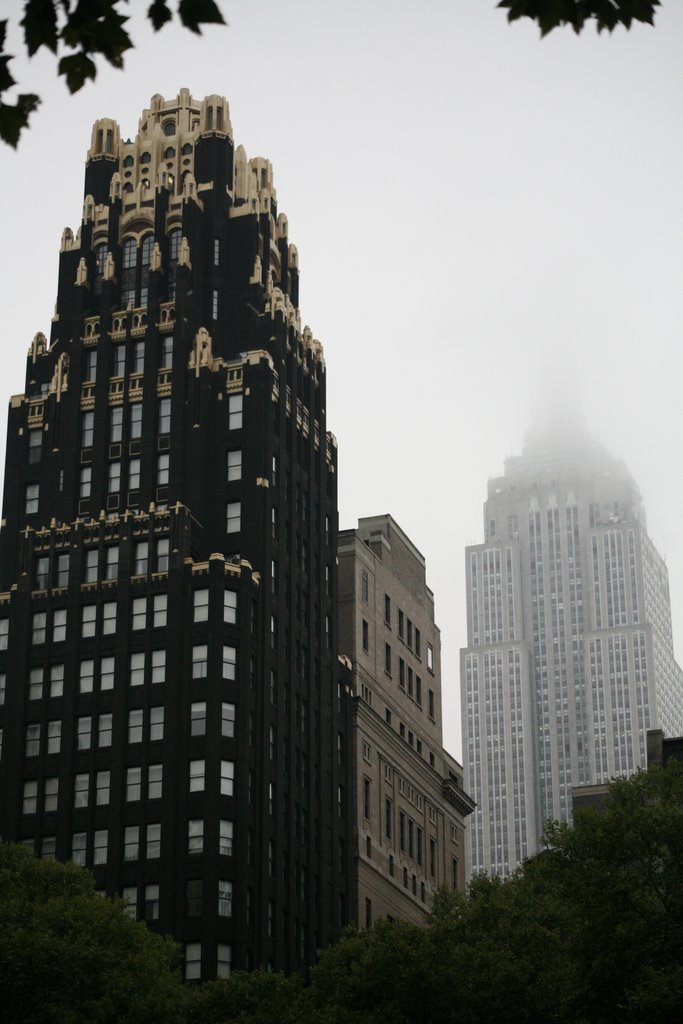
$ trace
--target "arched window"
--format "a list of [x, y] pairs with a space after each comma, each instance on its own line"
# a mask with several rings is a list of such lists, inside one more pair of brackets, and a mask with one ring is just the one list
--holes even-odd
[[154, 242], [154, 235], [150, 233], [144, 237], [139, 247], [134, 239], [129, 238], [124, 241], [122, 248], [122, 276], [121, 303], [123, 308], [146, 306], [148, 301], [149, 271]]
[[137, 245], [134, 239], [129, 238], [125, 240], [122, 249], [122, 285], [121, 304], [124, 309], [135, 305], [136, 279]]
[[176, 275], [177, 263], [180, 251], [181, 237], [181, 229], [175, 229], [170, 232], [168, 242], [169, 247], [168, 264], [168, 297], [169, 301], [175, 300], [176, 294]]

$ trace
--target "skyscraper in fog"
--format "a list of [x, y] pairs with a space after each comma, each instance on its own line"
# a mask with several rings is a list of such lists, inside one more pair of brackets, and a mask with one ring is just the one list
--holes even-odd
[[0, 834], [46, 858], [71, 859], [92, 869], [98, 889], [125, 896], [131, 912], [184, 944], [186, 978], [226, 976], [232, 966], [301, 970], [315, 960], [316, 950], [338, 936], [349, 905], [349, 869], [337, 855], [350, 827], [348, 770], [336, 758], [345, 737], [345, 689], [339, 686], [336, 623], [336, 443], [327, 431], [323, 348], [300, 323], [297, 249], [289, 242], [287, 218], [278, 207], [271, 165], [234, 145], [227, 101], [215, 95], [198, 102], [185, 89], [174, 99], [154, 95], [133, 139], [124, 140], [115, 121], [103, 118], [94, 125], [86, 163], [83, 211], [79, 229], [62, 234], [57, 302], [49, 341], [38, 333], [28, 352], [25, 392], [11, 398], [0, 558]]
[[683, 732], [683, 674], [674, 659], [667, 568], [648, 535], [640, 494], [627, 468], [583, 432], [530, 434], [521, 456], [507, 459], [503, 476], [490, 480], [484, 509], [485, 541], [466, 550], [468, 646], [460, 653], [466, 787], [478, 806], [470, 819], [470, 869], [506, 875], [536, 849], [545, 819], [571, 820], [573, 786], [601, 783], [646, 765], [646, 730], [657, 726], [672, 736]]

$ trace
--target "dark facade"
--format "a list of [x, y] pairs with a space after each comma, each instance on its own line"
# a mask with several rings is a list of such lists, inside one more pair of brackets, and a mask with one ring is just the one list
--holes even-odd
[[0, 671], [3, 675], [0, 831], [4, 838], [24, 842], [39, 856], [75, 860], [93, 869], [98, 889], [126, 896], [135, 914], [185, 944], [187, 978], [225, 975], [232, 966], [303, 970], [340, 931], [351, 898], [346, 844], [350, 788], [337, 752], [348, 714], [336, 651], [336, 447], [326, 429], [323, 349], [299, 320], [297, 254], [277, 205], [270, 164], [234, 148], [227, 102], [217, 95], [196, 103], [185, 89], [172, 102], [155, 95], [134, 141], [122, 142], [115, 121], [96, 122], [87, 161], [82, 224], [62, 238], [57, 305], [49, 342], [39, 333], [29, 350], [25, 393], [11, 398], [0, 556]]

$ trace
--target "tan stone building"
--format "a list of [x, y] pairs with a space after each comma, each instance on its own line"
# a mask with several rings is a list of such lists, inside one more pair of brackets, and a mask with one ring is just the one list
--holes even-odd
[[462, 787], [462, 767], [442, 748], [440, 634], [434, 620], [434, 598], [426, 583], [424, 558], [390, 515], [360, 519], [358, 529], [339, 533], [339, 649], [351, 662], [354, 691], [350, 755], [355, 758], [355, 814], [354, 849], [358, 923], [364, 927], [383, 917], [425, 923], [436, 887], [445, 883], [462, 889], [465, 877], [464, 820], [475, 806]]

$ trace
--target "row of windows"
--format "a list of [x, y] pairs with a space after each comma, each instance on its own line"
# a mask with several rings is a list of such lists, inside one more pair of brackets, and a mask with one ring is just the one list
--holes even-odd
[[[164, 706], [153, 706], [146, 711], [141, 708], [129, 710], [127, 714], [127, 739], [129, 744], [141, 743], [146, 735], [150, 742], [164, 740]], [[44, 722], [31, 722], [26, 725], [25, 738], [25, 754], [27, 758], [40, 757], [44, 736], [45, 754], [57, 754], [61, 753], [62, 722], [59, 718]], [[94, 728], [96, 728], [97, 742], [100, 747], [112, 746], [112, 713], [103, 713], [96, 717], [91, 715], [79, 716], [76, 721], [76, 750], [81, 751], [90, 750], [93, 744]]]
[[[140, 374], [144, 373], [147, 343], [143, 340], [132, 341], [128, 346], [123, 342], [112, 344], [110, 371], [110, 376], [117, 378], [125, 376], [127, 369], [130, 374]], [[93, 347], [84, 350], [82, 365], [82, 382], [87, 383], [95, 383], [97, 370], [98, 358], [97, 348]], [[160, 338], [159, 359], [159, 369], [172, 369], [174, 339], [170, 334]], [[93, 413], [83, 413], [83, 434], [93, 426]], [[92, 447], [92, 436], [89, 443], [83, 443], [82, 447]], [[117, 407], [117, 411], [122, 412], [121, 407]], [[89, 428], [85, 427], [89, 422]], [[111, 409], [110, 414], [115, 410]]]

